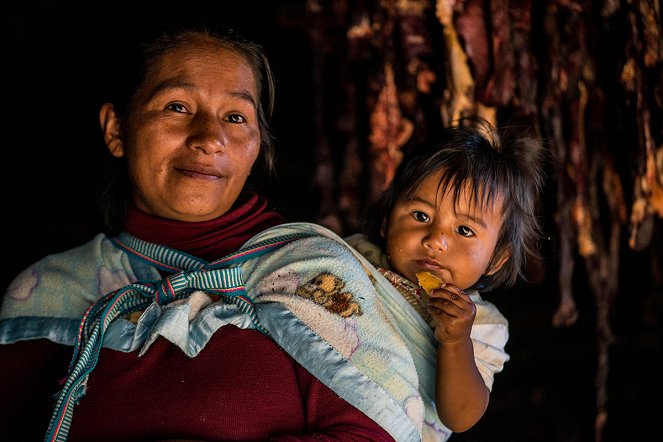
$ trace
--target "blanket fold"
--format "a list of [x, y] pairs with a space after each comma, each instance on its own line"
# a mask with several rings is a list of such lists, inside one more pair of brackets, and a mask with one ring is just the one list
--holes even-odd
[[[123, 351], [147, 351], [157, 336], [163, 336], [192, 357], [196, 356], [219, 327], [230, 324], [243, 328], [256, 328], [268, 334], [299, 363], [339, 395], [386, 429], [398, 441], [444, 441], [450, 433], [440, 422], [433, 403], [435, 375], [435, 342], [430, 327], [379, 272], [364, 258], [334, 233], [318, 225], [306, 223], [289, 223], [268, 229], [251, 238], [238, 253], [211, 263], [205, 263], [163, 247], [153, 247], [140, 251], [142, 258], [130, 251], [139, 248], [140, 241], [125, 235], [113, 249], [107, 249], [111, 240], [99, 237], [93, 246], [106, 251], [99, 254], [103, 277], [115, 281], [114, 297], [102, 307], [98, 302], [91, 306], [106, 327], [101, 335], [89, 328], [86, 340], [103, 338], [103, 345]], [[120, 309], [108, 316], [123, 289], [118, 283], [138, 274], [157, 275], [154, 261], [160, 261], [159, 268], [189, 265], [193, 268], [179, 268], [195, 280], [204, 279], [206, 269], [226, 269], [221, 273], [233, 275], [229, 280], [220, 277], [211, 283], [214, 287], [173, 283], [179, 279], [154, 279], [140, 284], [154, 288], [154, 299], [133, 304], [128, 310], [145, 310], [136, 324], [123, 319], [124, 310]], [[0, 321], [0, 340], [10, 342], [26, 338], [12, 321], [27, 324], [39, 318], [11, 314]], [[71, 311], [65, 311], [54, 301], [41, 314], [41, 321], [72, 317]], [[83, 381], [62, 401], [74, 403], [84, 392]], [[38, 303], [49, 296], [48, 291], [34, 290], [31, 302]], [[81, 379], [93, 365], [83, 364], [73, 374]], [[69, 327], [67, 333], [52, 339], [73, 345]], [[243, 302], [232, 302], [225, 294], [237, 289]], [[267, 250], [263, 245], [275, 243], [280, 246]], [[259, 251], [251, 257], [245, 250]], [[29, 338], [39, 338], [33, 329]], [[88, 351], [84, 345], [80, 350], [85, 356]], [[62, 420], [54, 417], [54, 427]], [[80, 296], [89, 300], [89, 292]]]

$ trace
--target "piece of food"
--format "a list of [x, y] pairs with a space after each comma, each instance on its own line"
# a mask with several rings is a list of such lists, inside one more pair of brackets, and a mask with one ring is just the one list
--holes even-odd
[[428, 294], [435, 289], [440, 288], [443, 282], [440, 278], [426, 271], [418, 272], [414, 275], [417, 277], [418, 283], [425, 291], [427, 295]]

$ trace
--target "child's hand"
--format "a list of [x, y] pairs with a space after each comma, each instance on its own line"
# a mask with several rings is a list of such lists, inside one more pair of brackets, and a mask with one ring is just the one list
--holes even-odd
[[448, 343], [457, 342], [465, 339], [469, 339], [471, 329], [476, 313], [476, 307], [474, 303], [467, 294], [459, 288], [451, 284], [443, 284], [440, 288], [436, 289], [430, 293], [428, 303], [428, 310], [435, 322], [435, 336], [438, 342], [443, 343]]

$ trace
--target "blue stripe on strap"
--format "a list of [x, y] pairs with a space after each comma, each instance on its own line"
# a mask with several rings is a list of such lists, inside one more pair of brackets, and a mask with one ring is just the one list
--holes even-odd
[[130, 234], [124, 232], [111, 240], [116, 246], [163, 271], [175, 272], [176, 271], [202, 268], [206, 263], [206, 261], [189, 254], [164, 246], [147, 242], [140, 239]]

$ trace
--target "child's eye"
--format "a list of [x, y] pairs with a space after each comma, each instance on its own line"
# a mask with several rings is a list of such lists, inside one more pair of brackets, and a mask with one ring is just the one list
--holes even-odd
[[245, 117], [241, 114], [237, 113], [233, 114], [229, 114], [229, 115], [225, 117], [225, 120], [232, 123], [244, 123], [247, 121]]
[[466, 237], [470, 237], [474, 236], [474, 232], [469, 227], [462, 225], [457, 228], [457, 232], [462, 236]]
[[411, 214], [416, 221], [424, 223], [429, 221], [430, 220], [429, 216], [425, 213], [420, 211], [415, 211]]
[[187, 112], [187, 110], [185, 106], [179, 103], [172, 103], [167, 106], [167, 109], [174, 111], [174, 112], [183, 113]]

